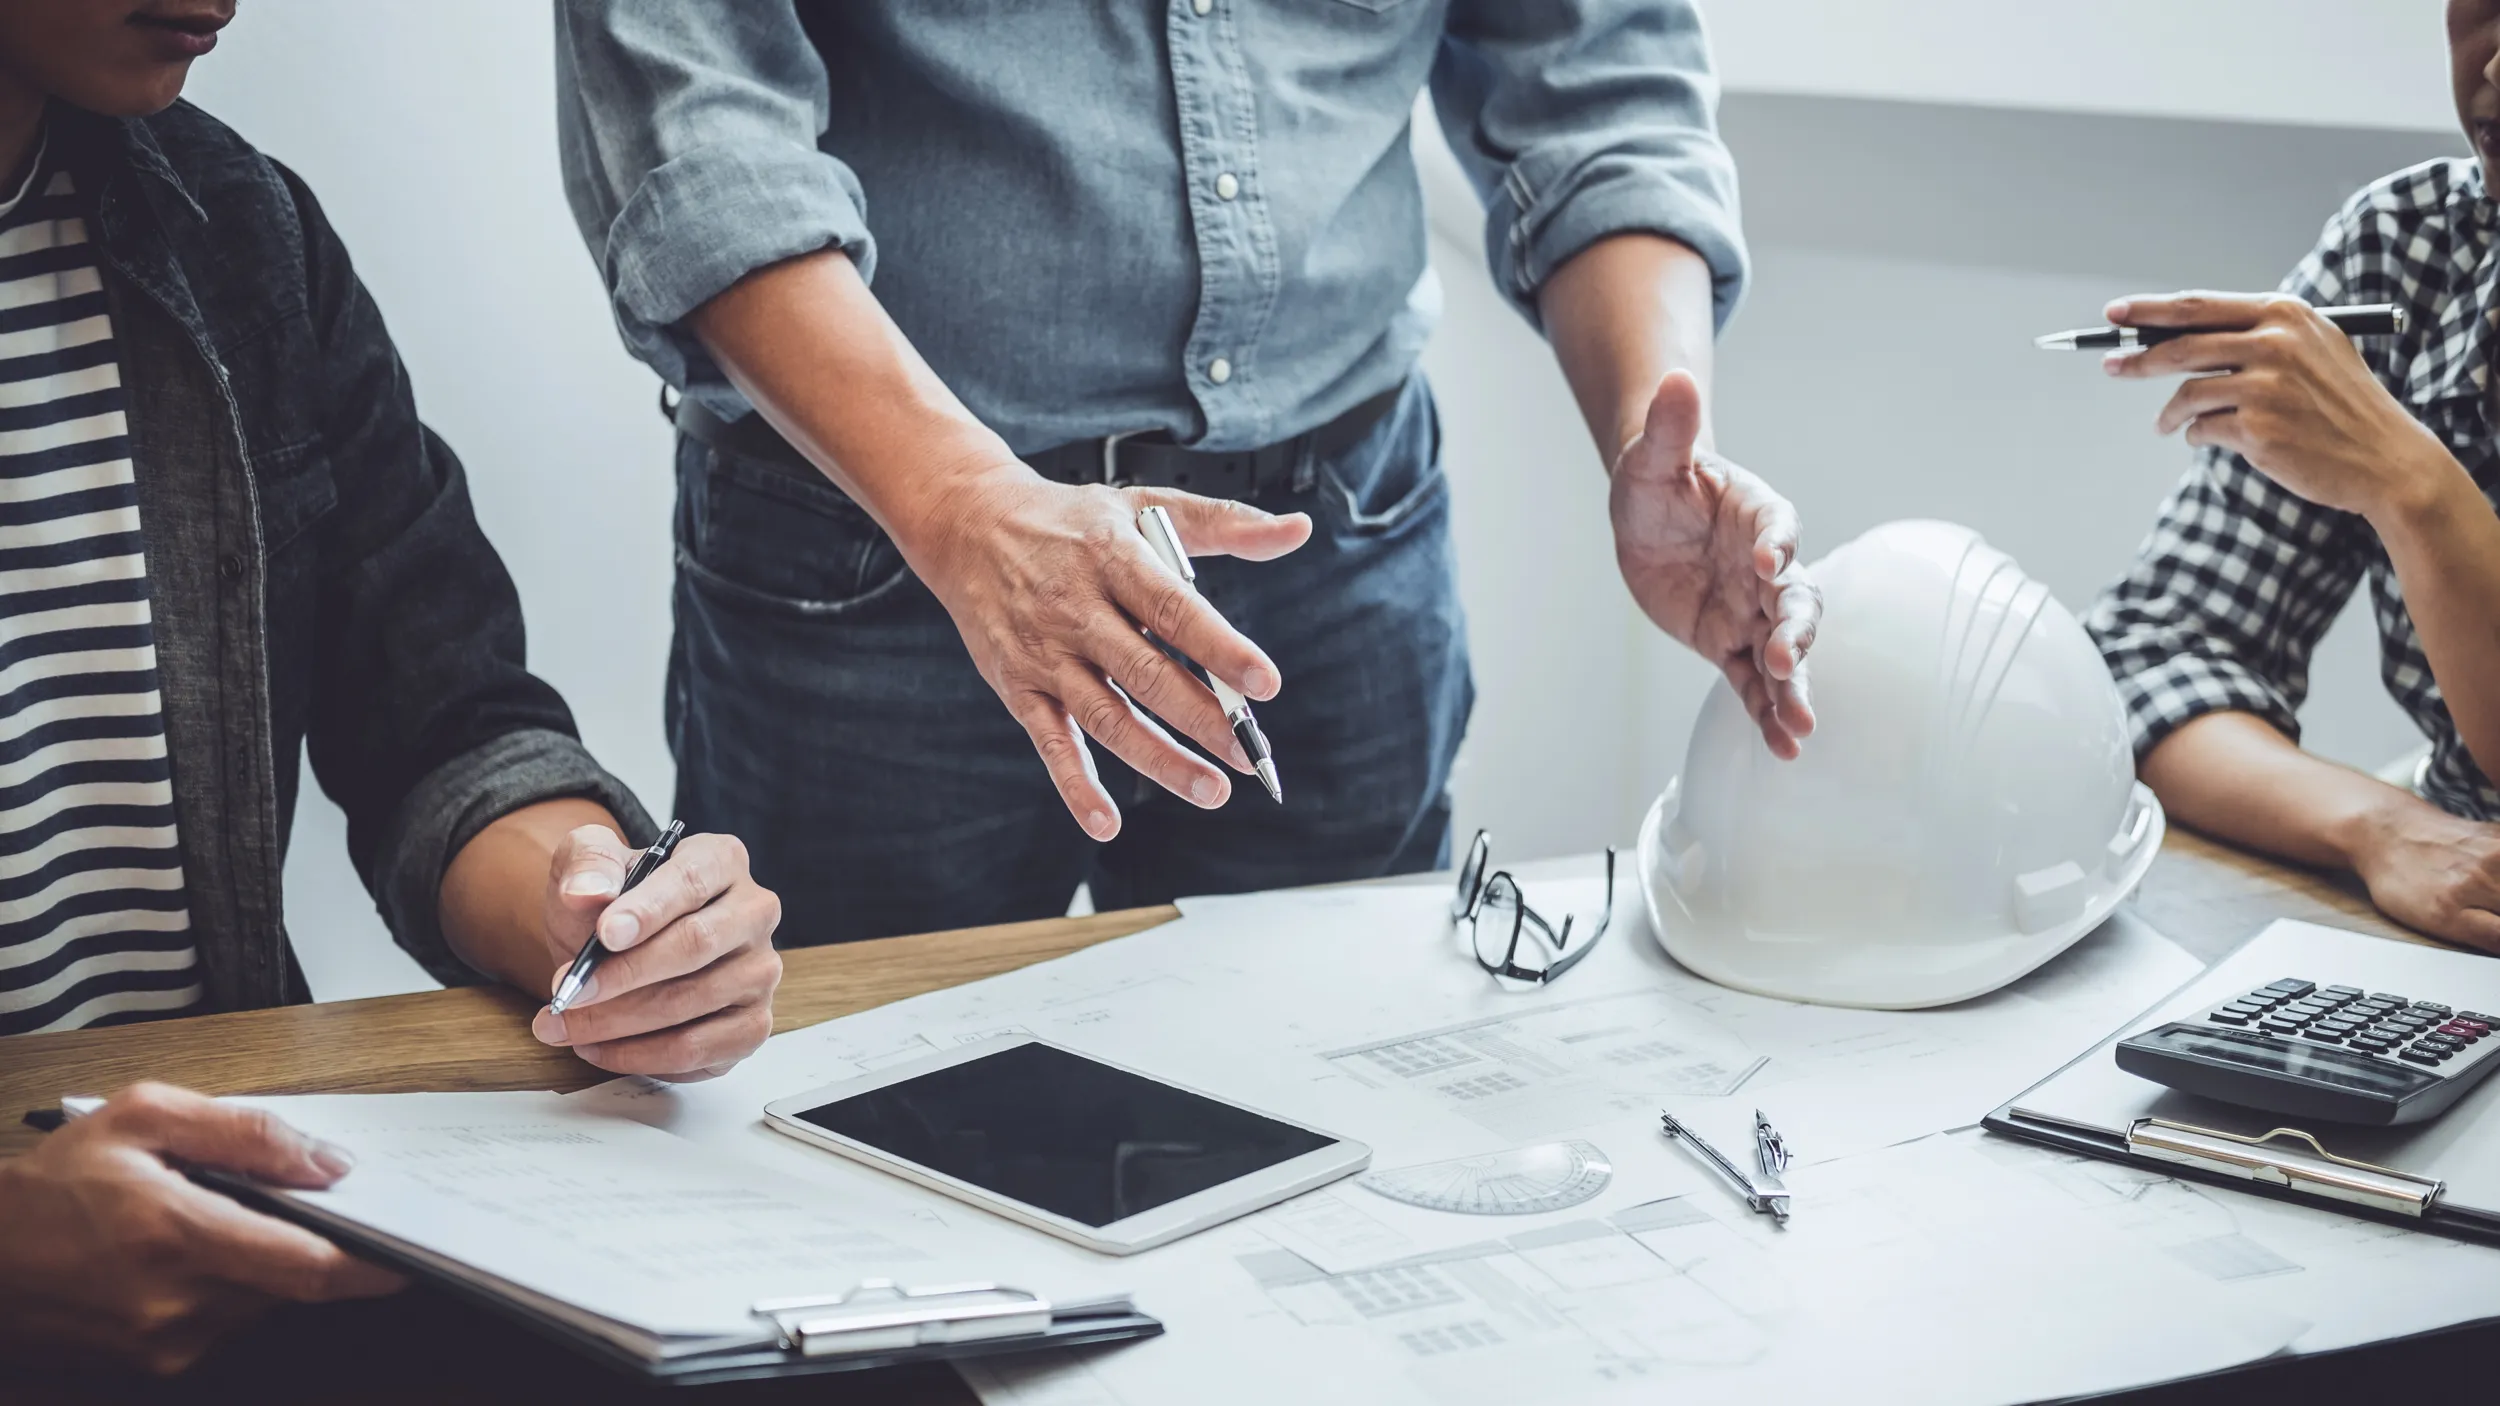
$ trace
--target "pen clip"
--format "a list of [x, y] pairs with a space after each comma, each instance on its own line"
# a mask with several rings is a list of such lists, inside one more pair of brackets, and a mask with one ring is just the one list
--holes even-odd
[[1149, 505], [1138, 512], [1138, 529], [1163, 564], [1187, 581], [1194, 583], [1196, 574], [1167, 510], [1159, 505]]
[[683, 838], [685, 827], [682, 819], [672, 819], [649, 846], [642, 851], [629, 866], [619, 888], [619, 897], [646, 879], [671, 856], [677, 843]]

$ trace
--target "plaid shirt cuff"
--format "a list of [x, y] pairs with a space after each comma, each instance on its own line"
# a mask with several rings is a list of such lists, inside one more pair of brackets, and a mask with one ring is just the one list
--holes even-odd
[[2301, 735], [2296, 713], [2288, 698], [2261, 675], [2234, 660], [2208, 655], [2162, 653], [2157, 658], [2142, 658], [2147, 651], [2119, 648], [2106, 651], [2127, 715], [2136, 756], [2140, 761], [2152, 748], [2183, 725], [2206, 714], [2229, 711], [2256, 714], [2296, 743]]

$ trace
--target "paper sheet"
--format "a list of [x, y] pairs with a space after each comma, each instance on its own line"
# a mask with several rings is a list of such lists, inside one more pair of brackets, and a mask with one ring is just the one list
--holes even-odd
[[2304, 1328], [2269, 1305], [2218, 1297], [2203, 1266], [2143, 1251], [2029, 1169], [2006, 1166], [1964, 1137], [1938, 1138], [1798, 1171], [1799, 1214], [1786, 1229], [1700, 1196], [1651, 1203], [1410, 1261], [1332, 1275], [1242, 1229], [1213, 1232], [1139, 1262], [1137, 1288], [1172, 1325], [1167, 1337], [1102, 1353], [965, 1363], [962, 1374], [991, 1406], [1137, 1406], [1183, 1400], [1204, 1406], [1300, 1399], [1494, 1406], [1675, 1400], [1681, 1406], [1789, 1401], [1987, 1403], [2064, 1397], [2216, 1370], [2275, 1352]]
[[[919, 1284], [1030, 1277], [1035, 1266], [985, 1238], [963, 1236], [934, 1206], [841, 1205], [809, 1186], [550, 1093], [302, 1096], [239, 1099], [352, 1152], [357, 1167], [328, 1191], [292, 1193], [301, 1200], [536, 1293], [657, 1336], [755, 1336], [749, 1305], [762, 1298], [840, 1293], [873, 1276]], [[1062, 1261], [1050, 1288], [1073, 1294], [1102, 1280]]]
[[[2011, 990], [1944, 1011], [1892, 1014], [1809, 1008], [1710, 987], [1668, 962], [1627, 907], [1601, 950], [1551, 991], [1498, 991], [1451, 942], [1438, 889], [1360, 889], [1184, 902], [1185, 922], [994, 979], [779, 1037], [727, 1079], [681, 1089], [622, 1080], [575, 1097], [792, 1170], [845, 1206], [897, 1194], [898, 1181], [761, 1131], [757, 1111], [768, 1100], [1002, 1030], [1025, 1030], [1371, 1142], [1384, 1169], [1564, 1137], [1601, 1147], [1615, 1174], [1600, 1197], [1540, 1216], [1458, 1215], [1401, 1205], [1349, 1181], [1115, 1266], [1168, 1335], [1115, 1349], [966, 1367], [985, 1400], [1023, 1406], [1126, 1406], [1290, 1399], [1483, 1403], [1844, 1399], [1979, 1403], [2068, 1396], [2221, 1369], [2286, 1348], [2320, 1349], [2440, 1326], [2488, 1312], [2461, 1284], [2497, 1283], [2487, 1251], [1966, 1133], [1923, 1136], [1968, 1123], [2193, 976], [2196, 963], [2126, 914]], [[1655, 1132], [1661, 1102], [1736, 1153], [1758, 1103], [1797, 1146], [1798, 1219], [1775, 1231]], [[973, 1229], [1076, 1265], [1086, 1253], [974, 1212]], [[1593, 902], [1595, 885], [1530, 882], [1539, 906]], [[2352, 1284], [2446, 1285], [2445, 1296], [2351, 1290]]]
[[2323, 1207], [2288, 1203], [2167, 1176], [2146, 1168], [2074, 1155], [1992, 1136], [1978, 1136], [1972, 1142], [1982, 1155], [2051, 1189], [2097, 1227], [2096, 1233], [2188, 1267], [2207, 1282], [2207, 1292], [2241, 1304], [2308, 1318], [2311, 1324], [2292, 1345], [2297, 1352], [2325, 1351], [2500, 1316], [2500, 1249], [2347, 1216]]
[[[1457, 944], [1439, 886], [1382, 886], [1183, 901], [1184, 921], [975, 984], [927, 995], [779, 1037], [725, 1079], [682, 1088], [619, 1080], [577, 1098], [847, 1189], [860, 1183], [857, 1168], [761, 1130], [759, 1110], [768, 1101], [995, 1033], [1025, 1031], [1370, 1144], [1375, 1168], [1399, 1168], [1567, 1137], [1594, 1142], [1616, 1169], [1607, 1191], [1584, 1207], [1500, 1221], [1403, 1206], [1347, 1182], [1266, 1215], [1261, 1225], [1330, 1271], [1439, 1250], [1718, 1185], [1655, 1128], [1662, 1106], [1741, 1152], [1754, 1107], [1767, 1111], [1804, 1162], [1829, 1159], [1971, 1124], [2021, 1086], [2185, 980], [2196, 965], [2163, 937], [2122, 916], [2013, 989], [1941, 1011], [1894, 1013], [1814, 1007], [1727, 991], [1682, 971], [1653, 942], [1630, 894], [1619, 891], [1614, 928], [1585, 962], [1550, 988], [1521, 993], [1497, 988]], [[1603, 887], [1586, 878], [1529, 881], [1529, 899], [1548, 912], [1595, 910]]]

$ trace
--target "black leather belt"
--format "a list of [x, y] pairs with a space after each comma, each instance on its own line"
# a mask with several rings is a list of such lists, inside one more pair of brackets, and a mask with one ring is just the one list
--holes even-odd
[[[1328, 456], [1346, 449], [1366, 435], [1393, 409], [1404, 389], [1401, 385], [1356, 405], [1320, 427], [1279, 443], [1241, 451], [1204, 451], [1175, 444], [1162, 431], [1083, 440], [1022, 457], [1046, 478], [1065, 483], [1172, 488], [1210, 497], [1247, 500], [1292, 487], [1305, 455]], [[707, 446], [814, 477], [818, 470], [757, 413], [727, 421], [690, 398], [671, 405], [664, 397], [663, 406], [681, 432]]]

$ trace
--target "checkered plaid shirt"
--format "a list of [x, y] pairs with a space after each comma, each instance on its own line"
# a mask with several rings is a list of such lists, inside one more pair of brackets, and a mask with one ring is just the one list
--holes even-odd
[[[2362, 517], [2314, 505], [2277, 485], [2238, 456], [2207, 448], [2168, 497], [2131, 573], [2099, 598], [2086, 622], [2120, 684], [2139, 757], [2177, 727], [2203, 714], [2231, 709], [2256, 714], [2296, 740], [2312, 649], [2365, 576], [2372, 591], [2385, 687], [2433, 744], [2422, 790], [2453, 814], [2500, 821], [2500, 796], [2463, 746], [2406, 609], [2389, 557]], [[2476, 162], [2440, 159], [2382, 178], [2347, 201], [2282, 289], [2314, 305], [2395, 303], [2411, 316], [2406, 334], [2358, 343], [2381, 384], [2442, 439], [2487, 495], [2500, 499], [2500, 446], [2494, 443], [2490, 381], [2496, 316], [2500, 314], [2500, 257], [2494, 257], [2495, 211]]]

